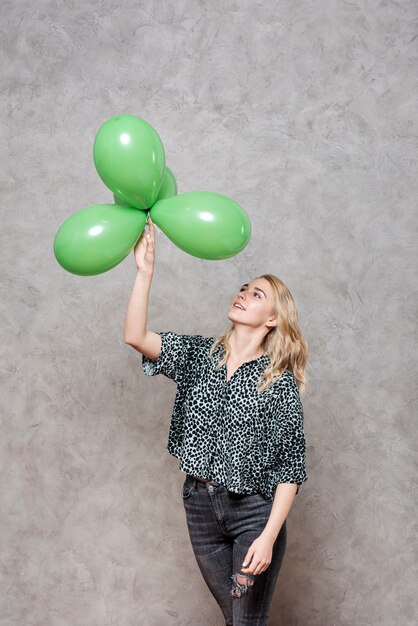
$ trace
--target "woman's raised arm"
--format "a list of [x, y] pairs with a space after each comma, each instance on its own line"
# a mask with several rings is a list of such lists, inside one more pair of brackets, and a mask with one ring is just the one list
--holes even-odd
[[125, 342], [150, 359], [155, 360], [159, 357], [161, 349], [161, 336], [157, 333], [147, 329], [147, 318], [149, 294], [153, 275], [155, 256], [155, 231], [150, 217], [148, 217], [148, 226], [149, 230], [147, 233], [145, 228], [134, 248], [134, 255], [138, 270], [129, 301], [125, 321], [124, 336]]

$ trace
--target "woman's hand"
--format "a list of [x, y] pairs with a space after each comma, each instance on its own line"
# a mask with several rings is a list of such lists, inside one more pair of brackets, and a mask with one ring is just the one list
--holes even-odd
[[155, 258], [155, 235], [154, 226], [151, 220], [150, 216], [147, 217], [148, 227], [148, 232], [146, 232], [146, 224], [141, 235], [134, 248], [134, 254], [135, 260], [138, 270], [142, 273], [153, 273]]
[[258, 575], [267, 569], [271, 562], [272, 558], [273, 544], [272, 540], [261, 533], [261, 535], [255, 539], [249, 548], [245, 557], [241, 571], [244, 573]]

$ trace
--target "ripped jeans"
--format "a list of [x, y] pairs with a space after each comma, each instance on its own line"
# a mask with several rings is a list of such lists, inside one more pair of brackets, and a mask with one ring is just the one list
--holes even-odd
[[187, 473], [183, 486], [183, 501], [191, 544], [198, 566], [209, 589], [224, 614], [225, 626], [267, 626], [270, 608], [277, 578], [280, 570], [286, 547], [287, 533], [285, 520], [273, 545], [272, 559], [267, 569], [256, 575], [241, 572], [242, 564], [249, 548], [254, 540], [260, 535], [268, 521], [273, 502], [267, 500], [260, 494], [236, 494], [217, 481], [203, 483]]

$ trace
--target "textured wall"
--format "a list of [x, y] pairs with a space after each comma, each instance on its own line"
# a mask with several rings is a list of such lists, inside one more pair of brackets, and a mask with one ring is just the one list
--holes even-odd
[[222, 626], [223, 619], [196, 566], [187, 534], [181, 496], [184, 475], [165, 448], [175, 387], [167, 378], [145, 378], [138, 354], [123, 341], [124, 316], [135, 273], [133, 255], [107, 274], [83, 278], [66, 273], [53, 258], [53, 238], [61, 223], [81, 207], [113, 200], [93, 168], [92, 143], [100, 124], [117, 113], [136, 113], [158, 130], [181, 192], [205, 189], [229, 195], [247, 210], [254, 226], [250, 243], [239, 256], [217, 263], [187, 256], [157, 230], [157, 258], [149, 311], [149, 328], [210, 335], [226, 327], [229, 299], [241, 282], [264, 272], [274, 272], [287, 283], [299, 304], [300, 320], [310, 347], [309, 387], [304, 399], [309, 479], [297, 497], [288, 520], [289, 541], [274, 600], [271, 626], [417, 625], [413, 571], [416, 561], [416, 441], [417, 360], [415, 352], [417, 292], [416, 276], [417, 114], [417, 3], [410, 1], [340, 1], [222, 2], [105, 0], [100, 2], [4, 0], [1, 4], [1, 97], [3, 155], [1, 174], [1, 362], [0, 625], [49, 626]]

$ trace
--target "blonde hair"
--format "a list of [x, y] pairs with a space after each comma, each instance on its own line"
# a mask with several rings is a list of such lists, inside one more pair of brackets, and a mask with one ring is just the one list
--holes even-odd
[[[301, 393], [305, 391], [308, 381], [304, 372], [308, 356], [308, 345], [302, 334], [298, 320], [298, 312], [294, 298], [285, 283], [273, 274], [264, 274], [258, 277], [266, 279], [272, 287], [274, 300], [273, 312], [278, 318], [278, 324], [270, 329], [263, 339], [262, 346], [270, 358], [270, 362], [263, 372], [257, 384], [257, 390], [260, 394], [279, 379], [284, 371], [288, 369], [293, 373]], [[218, 335], [211, 347], [210, 356], [222, 342], [224, 348], [224, 353], [214, 369], [222, 367], [228, 360], [231, 350], [229, 339], [234, 327], [233, 323], [230, 329]]]

